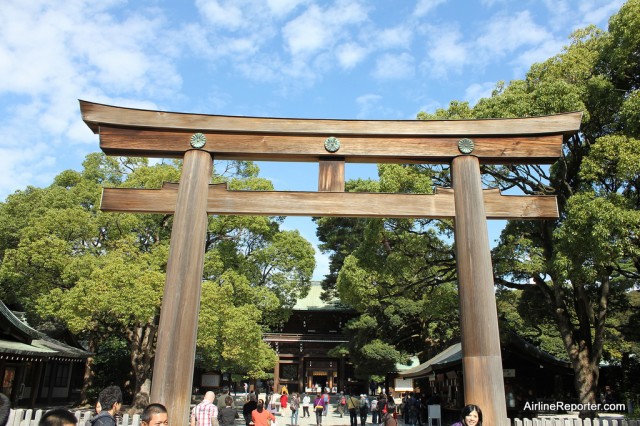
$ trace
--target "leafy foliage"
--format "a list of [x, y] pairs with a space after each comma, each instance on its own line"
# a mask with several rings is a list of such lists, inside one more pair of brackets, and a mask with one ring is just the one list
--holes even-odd
[[[85, 339], [91, 350], [99, 354], [113, 347], [112, 342], [126, 342], [129, 354], [131, 393], [137, 392], [150, 377], [167, 261], [172, 222], [171, 215], [104, 213], [98, 209], [102, 187], [160, 188], [164, 182], [180, 180], [180, 162], [161, 163], [150, 166], [145, 158], [110, 158], [98, 153], [86, 156], [81, 172], [69, 170], [60, 173], [48, 189], [30, 188], [11, 195], [0, 206], [0, 296], [7, 302], [26, 309], [32, 320], [51, 319]], [[308, 292], [310, 278], [315, 266], [313, 247], [296, 232], [279, 230], [281, 218], [216, 216], [209, 219], [205, 260], [205, 277], [198, 342], [199, 358], [208, 361], [208, 367], [254, 377], [262, 377], [265, 371], [273, 368], [276, 354], [262, 342], [262, 328], [286, 319], [292, 306]], [[259, 170], [254, 164], [243, 162], [215, 163], [213, 182], [226, 183], [233, 189], [271, 189], [271, 183], [257, 176]], [[101, 355], [87, 365], [101, 367]]]
[[[395, 364], [407, 362], [407, 354], [420, 354], [423, 359], [449, 344], [456, 334], [457, 314], [453, 252], [452, 246], [439, 238], [450, 232], [450, 224], [427, 220], [321, 218], [316, 220], [322, 250], [330, 253], [330, 274], [322, 283], [327, 292], [338, 294], [343, 303], [357, 310], [361, 315], [348, 324], [346, 331], [349, 343], [337, 349], [348, 354], [356, 366], [356, 374], [362, 378], [395, 370]], [[412, 165], [379, 165], [379, 181], [358, 180], [347, 182], [347, 190], [355, 192], [395, 192], [425, 194], [433, 191], [434, 170]]]
[[[491, 96], [480, 100], [475, 106], [453, 100], [447, 108], [417, 115], [419, 119], [515, 118], [578, 111], [584, 112], [580, 134], [565, 137], [561, 159], [551, 166], [507, 165], [482, 165], [483, 179], [487, 186], [526, 195], [556, 195], [561, 215], [557, 221], [509, 221], [493, 254], [498, 303], [502, 322], [555, 354], [570, 360], [574, 368], [580, 402], [594, 402], [597, 394], [598, 365], [603, 356], [611, 360], [627, 357], [636, 346], [628, 344], [629, 327], [624, 325], [630, 318], [632, 289], [637, 289], [640, 276], [640, 231], [638, 195], [640, 171], [639, 115], [640, 0], [630, 0], [611, 18], [608, 32], [589, 27], [575, 31], [562, 53], [531, 67], [525, 79], [498, 83]], [[363, 365], [376, 358], [379, 365], [398, 356], [382, 349], [380, 341], [402, 351], [425, 354], [450, 336], [438, 336], [436, 330], [422, 324], [426, 310], [421, 307], [430, 297], [430, 291], [451, 285], [455, 279], [452, 250], [447, 242], [451, 235], [451, 224], [445, 222], [385, 220], [348, 220], [318, 219], [318, 235], [331, 255], [331, 273], [323, 283], [328, 291], [337, 291], [343, 301], [363, 314], [349, 326], [354, 335], [348, 347], [351, 357], [361, 357]], [[449, 167], [380, 165], [378, 182], [350, 182], [350, 191], [430, 192], [431, 185], [450, 185]], [[380, 350], [363, 350], [369, 343]], [[414, 323], [413, 333], [403, 333]], [[385, 327], [394, 331], [385, 336]]]

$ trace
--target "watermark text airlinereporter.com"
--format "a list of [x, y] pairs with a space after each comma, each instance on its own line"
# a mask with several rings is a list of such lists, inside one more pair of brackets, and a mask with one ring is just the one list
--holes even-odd
[[624, 412], [626, 411], [626, 405], [622, 403], [612, 403], [608, 404], [604, 403], [593, 403], [591, 404], [587, 403], [583, 404], [577, 403], [565, 403], [561, 401], [557, 401], [552, 403], [536, 402], [526, 402], [524, 406], [524, 410], [541, 411], [543, 412], [548, 411], [565, 411], [569, 412], [582, 411], [601, 411]]

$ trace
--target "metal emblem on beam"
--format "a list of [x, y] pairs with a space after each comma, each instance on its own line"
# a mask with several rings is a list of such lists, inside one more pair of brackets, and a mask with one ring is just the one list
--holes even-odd
[[200, 149], [204, 147], [206, 143], [206, 136], [202, 133], [196, 133], [191, 136], [190, 140], [190, 144], [193, 148]]
[[472, 153], [475, 147], [475, 144], [473, 140], [468, 138], [463, 138], [458, 141], [458, 148], [460, 152], [464, 154], [468, 154]]
[[324, 146], [327, 151], [333, 153], [337, 152], [340, 148], [340, 142], [338, 138], [332, 136], [327, 138], [324, 143]]

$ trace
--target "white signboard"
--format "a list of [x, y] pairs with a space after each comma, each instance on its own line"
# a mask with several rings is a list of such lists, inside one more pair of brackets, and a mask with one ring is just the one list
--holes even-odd
[[413, 391], [413, 379], [404, 379], [396, 378], [395, 381], [394, 391], [398, 392], [402, 392]]

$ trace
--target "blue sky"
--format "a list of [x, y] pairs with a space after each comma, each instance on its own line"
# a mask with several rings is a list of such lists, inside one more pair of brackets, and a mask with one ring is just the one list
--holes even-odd
[[[368, 119], [414, 119], [419, 110], [431, 112], [453, 100], [475, 101], [490, 94], [496, 82], [522, 78], [531, 65], [561, 52], [573, 30], [592, 24], [605, 28], [609, 18], [624, 3], [620, 0], [417, 0], [320, 1], [310, 0], [198, 0], [170, 1], [150, 0], [1, 0], [0, 9], [0, 199], [27, 186], [48, 187], [55, 175], [66, 169], [80, 170], [84, 155], [98, 150], [98, 140], [81, 120], [77, 99], [122, 106], [211, 114], [314, 118]], [[272, 180], [278, 190], [316, 190], [317, 166], [310, 164], [271, 164], [261, 164], [262, 175]], [[289, 218], [285, 227], [299, 229], [306, 238], [315, 242], [315, 232], [309, 218]], [[375, 168], [347, 165], [347, 178], [375, 175]], [[318, 254], [316, 280], [326, 272], [326, 259]], [[490, 232], [495, 239], [498, 227], [492, 225]]]

